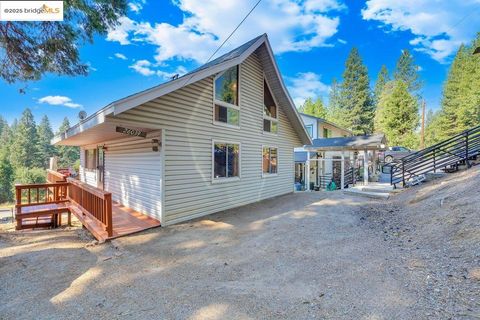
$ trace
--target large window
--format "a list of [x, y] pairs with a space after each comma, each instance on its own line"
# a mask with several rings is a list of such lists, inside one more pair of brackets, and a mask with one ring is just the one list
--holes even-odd
[[263, 129], [265, 132], [278, 133], [278, 112], [277, 107], [270, 90], [265, 80], [264, 81], [264, 101], [263, 124]]
[[213, 156], [214, 165], [213, 179], [219, 179], [240, 177], [240, 145], [235, 143], [227, 143], [213, 142]]
[[97, 156], [96, 149], [88, 149], [90, 150], [85, 150], [85, 169], [93, 170], [97, 168]]
[[263, 166], [262, 164], [263, 171], [263, 175], [274, 174], [278, 173], [278, 149], [275, 147], [263, 147]]
[[214, 99], [215, 111], [214, 118], [216, 122], [223, 123], [235, 126], [239, 126], [239, 115], [240, 111], [239, 106], [239, 89], [238, 85], [239, 79], [239, 70], [238, 66], [234, 66], [216, 77], [214, 81], [214, 91], [215, 96]]

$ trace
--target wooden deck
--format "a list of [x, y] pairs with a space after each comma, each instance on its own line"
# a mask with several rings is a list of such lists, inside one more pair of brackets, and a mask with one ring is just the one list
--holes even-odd
[[99, 222], [88, 215], [83, 214], [80, 210], [73, 207], [71, 211], [86, 228], [101, 242], [128, 235], [152, 228], [161, 226], [160, 221], [114, 202], [113, 201], [112, 209], [113, 234], [109, 237], [103, 225]]
[[[71, 221], [71, 213], [101, 242], [160, 226], [160, 221], [112, 201], [112, 194], [72, 179], [66, 181], [44, 183], [46, 184], [16, 185], [16, 212], [17, 230], [32, 228], [56, 228], [62, 224], [62, 215], [66, 213], [69, 226]], [[49, 178], [58, 179], [57, 175], [49, 172]]]

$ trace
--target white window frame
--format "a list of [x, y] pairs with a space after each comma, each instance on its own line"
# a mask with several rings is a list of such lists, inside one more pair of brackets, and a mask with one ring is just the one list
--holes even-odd
[[[212, 99], [213, 103], [212, 104], [213, 108], [212, 117], [212, 123], [215, 125], [227, 127], [236, 129], [240, 129], [241, 125], [241, 107], [240, 109], [241, 101], [241, 65], [240, 64], [231, 67], [223, 71], [216, 75], [213, 79], [213, 95]], [[237, 66], [238, 70], [238, 78], [237, 82], [238, 106], [216, 99], [216, 88], [215, 84], [217, 79], [221, 76], [229, 69]], [[218, 121], [215, 118], [215, 105], [219, 105], [228, 108], [232, 108], [239, 111], [239, 121], [238, 125], [235, 125], [224, 122]]]
[[[264, 73], [263, 77], [264, 81], [262, 87], [262, 116], [263, 114], [262, 121], [262, 131], [264, 134], [268, 134], [277, 136], [279, 131], [280, 131], [279, 120], [279, 105], [276, 99], [273, 94], [272, 90], [270, 89], [271, 87], [268, 83]], [[272, 117], [266, 115], [264, 109], [264, 97], [265, 85], [266, 84], [268, 89], [271, 94], [275, 104], [276, 108], [276, 118]], [[265, 131], [264, 128], [264, 120], [268, 120], [277, 124], [277, 132]]]
[[[261, 150], [261, 166], [262, 178], [272, 177], [274, 176], [278, 176], [279, 172], [279, 158], [280, 158], [279, 154], [280, 154], [278, 146], [274, 145], [262, 145]], [[265, 173], [263, 170], [263, 149], [265, 148], [273, 149], [271, 148], [273, 148], [277, 150], [277, 172], [275, 173]]]
[[313, 139], [313, 133], [314, 125], [312, 124], [307, 124], [306, 123], [305, 128], [308, 134], [309, 132], [307, 128], [307, 127], [311, 128], [311, 135], [309, 134], [311, 136], [309, 137]]
[[[211, 152], [211, 160], [212, 164], [211, 169], [211, 179], [212, 183], [222, 183], [236, 181], [240, 181], [242, 172], [241, 166], [242, 162], [241, 158], [242, 156], [242, 147], [240, 142], [225, 140], [220, 140], [212, 139]], [[215, 156], [214, 152], [215, 144], [235, 144], [239, 146], [239, 175], [236, 177], [221, 177], [217, 178], [216, 179], [214, 169], [215, 171], [215, 160], [214, 156]], [[226, 170], [228, 171], [228, 167]]]

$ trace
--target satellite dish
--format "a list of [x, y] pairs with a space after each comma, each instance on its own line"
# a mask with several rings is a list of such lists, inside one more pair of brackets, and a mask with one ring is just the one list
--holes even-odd
[[87, 113], [86, 112], [82, 110], [82, 111], [79, 112], [78, 117], [80, 120], [84, 120], [87, 116]]

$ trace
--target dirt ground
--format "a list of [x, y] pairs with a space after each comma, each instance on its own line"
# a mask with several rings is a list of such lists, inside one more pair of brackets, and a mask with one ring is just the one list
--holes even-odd
[[173, 226], [155, 229], [100, 245], [90, 245], [92, 238], [80, 228], [27, 232], [11, 232], [12, 224], [2, 224], [0, 236], [0, 319], [356, 319], [479, 319], [480, 281], [480, 219], [478, 183], [480, 175], [477, 168], [466, 173], [462, 173], [400, 193], [386, 202], [345, 195], [340, 192], [323, 192], [288, 195]]

